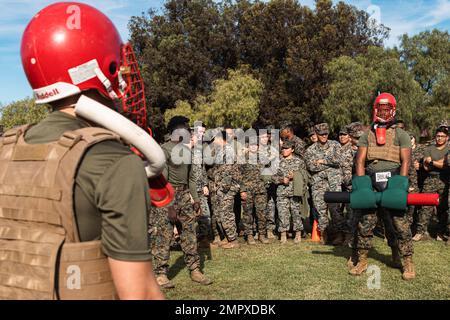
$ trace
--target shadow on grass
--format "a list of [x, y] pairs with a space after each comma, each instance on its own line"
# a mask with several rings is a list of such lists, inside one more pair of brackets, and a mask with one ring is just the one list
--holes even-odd
[[[184, 254], [180, 256], [179, 256], [172, 266], [171, 265], [168, 272], [168, 276], [170, 280], [176, 277], [182, 270], [186, 268], [186, 265], [184, 259]], [[206, 259], [207, 260], [212, 260], [211, 248], [199, 248], [198, 251], [200, 258], [200, 268], [202, 272], [204, 271], [204, 267]], [[178, 251], [182, 251], [181, 248], [180, 250], [176, 250]]]
[[[332, 255], [338, 257], [342, 257], [346, 259], [347, 261], [352, 253], [352, 249], [346, 246], [334, 246], [332, 252], [314, 251], [313, 249], [312, 254], [321, 255]], [[394, 267], [393, 266], [391, 258], [391, 255], [386, 255], [382, 253], [379, 252], [376, 248], [372, 248], [369, 252], [369, 258], [371, 258], [380, 262], [390, 267]]]

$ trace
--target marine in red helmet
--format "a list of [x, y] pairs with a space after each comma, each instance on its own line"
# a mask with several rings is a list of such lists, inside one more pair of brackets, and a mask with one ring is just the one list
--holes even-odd
[[[394, 174], [403, 177], [407, 186], [408, 182], [408, 175], [411, 159], [411, 142], [408, 134], [400, 128], [394, 128], [397, 104], [394, 96], [388, 93], [383, 93], [376, 98], [373, 109], [373, 125], [371, 130], [360, 137], [358, 145], [358, 151], [356, 159], [356, 177], [370, 176], [373, 188], [377, 192], [389, 192], [388, 181]], [[412, 237], [409, 223], [405, 212], [378, 208], [385, 224], [388, 243], [392, 250], [393, 265], [402, 269], [402, 276], [405, 281], [415, 278], [415, 272], [412, 259], [413, 253]], [[372, 245], [373, 231], [377, 222], [376, 208], [372, 210], [357, 210], [356, 217], [358, 222], [355, 234], [353, 246], [357, 253], [355, 257], [351, 258], [350, 275], [360, 275], [368, 269], [367, 256]]]
[[[164, 167], [163, 152], [150, 137], [143, 137], [139, 127], [112, 110], [117, 110], [144, 128], [146, 121], [144, 87], [131, 47], [124, 44], [112, 22], [103, 13], [92, 7], [82, 3], [64, 2], [48, 6], [33, 17], [23, 34], [21, 52], [23, 66], [38, 104], [50, 104], [52, 112], [40, 123], [7, 131], [0, 139], [0, 261], [3, 276], [0, 279], [0, 298], [17, 299], [156, 299], [164, 299], [153, 274], [148, 235], [148, 214], [150, 205], [148, 177], [156, 176]], [[155, 155], [147, 158], [149, 164], [147, 174], [142, 159], [130, 151], [130, 144], [142, 146], [142, 152]], [[123, 142], [120, 136], [128, 131], [141, 135], [140, 140]]]

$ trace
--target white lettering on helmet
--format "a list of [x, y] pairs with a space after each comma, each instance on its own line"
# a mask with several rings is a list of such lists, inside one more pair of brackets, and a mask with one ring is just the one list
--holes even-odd
[[42, 93], [37, 93], [36, 95], [37, 99], [42, 100], [57, 96], [57, 95], [61, 94], [60, 93], [57, 88], [56, 88], [51, 91], [49, 91]]

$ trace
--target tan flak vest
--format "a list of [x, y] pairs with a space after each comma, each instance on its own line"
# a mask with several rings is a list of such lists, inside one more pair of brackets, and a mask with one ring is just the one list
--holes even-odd
[[119, 140], [119, 137], [110, 131], [98, 128], [85, 128], [63, 134], [59, 141], [46, 144], [31, 145], [24, 142], [24, 135], [29, 126], [24, 126], [6, 132], [0, 140], [0, 299], [17, 300], [51, 300], [55, 299], [68, 300], [92, 300], [103, 299], [108, 300], [117, 298], [107, 259], [101, 249], [100, 241], [80, 242], [74, 211], [73, 195], [76, 172], [82, 158], [88, 148], [97, 143], [107, 140]]
[[390, 128], [386, 130], [386, 144], [381, 146], [377, 144], [377, 140], [374, 132], [370, 129], [368, 136], [368, 144], [367, 159], [368, 161], [381, 160], [389, 161], [397, 163], [401, 163], [400, 152], [400, 146], [395, 146], [394, 142], [397, 129]]

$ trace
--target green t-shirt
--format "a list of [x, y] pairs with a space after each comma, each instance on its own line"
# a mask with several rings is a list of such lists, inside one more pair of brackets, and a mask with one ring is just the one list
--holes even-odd
[[[434, 145], [429, 145], [424, 151], [424, 158], [431, 157], [433, 161], [439, 161], [445, 158], [449, 151], [450, 150], [448, 146], [446, 146], [441, 150], [440, 150]], [[446, 173], [447, 170], [443, 169], [438, 169], [432, 166], [430, 172]]]
[[[382, 160], [374, 161], [372, 163], [368, 164], [367, 169], [375, 172], [388, 171], [394, 170], [400, 167], [400, 164], [394, 162]], [[394, 144], [396, 146], [400, 146], [401, 149], [412, 148], [411, 141], [408, 133], [398, 127], [395, 131]], [[360, 137], [358, 144], [358, 147], [368, 147], [368, 137], [369, 133], [367, 132]]]
[[[76, 176], [74, 195], [75, 214], [81, 241], [101, 240], [104, 253], [113, 259], [125, 261], [147, 261], [151, 259], [148, 235], [148, 214], [150, 206], [150, 200], [148, 192], [148, 184], [143, 163], [140, 158], [132, 153], [129, 148], [116, 141], [106, 141], [95, 145], [88, 150], [81, 163]], [[84, 121], [62, 112], [57, 111], [50, 114], [41, 122], [28, 130], [25, 139], [27, 143], [34, 144], [48, 143], [59, 139], [64, 132], [75, 130], [90, 126]]]
[[192, 167], [191, 163], [192, 159], [192, 151], [186, 146], [180, 143], [170, 141], [162, 145], [163, 150], [167, 161], [164, 169], [163, 174], [173, 187], [184, 186], [188, 186], [191, 194], [194, 200], [198, 200], [199, 198], [197, 190], [197, 184], [195, 177], [192, 173]]

